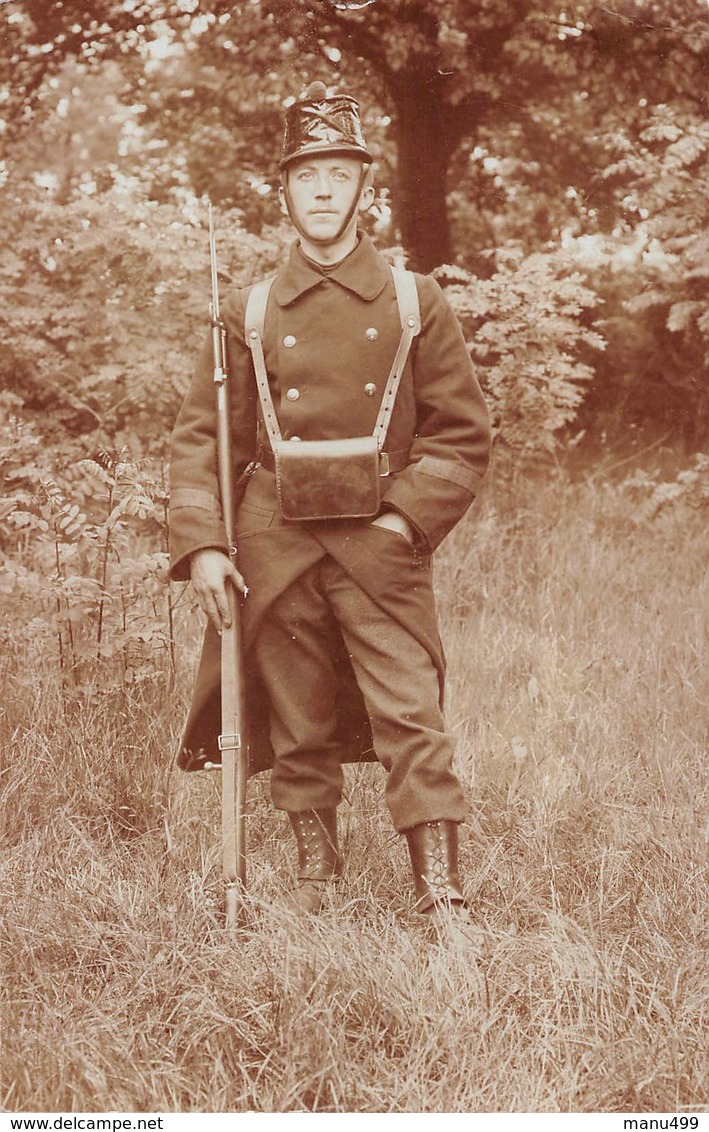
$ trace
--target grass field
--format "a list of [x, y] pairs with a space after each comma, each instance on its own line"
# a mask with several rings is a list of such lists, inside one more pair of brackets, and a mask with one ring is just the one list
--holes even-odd
[[481, 941], [432, 942], [414, 917], [405, 847], [390, 826], [381, 796], [382, 771], [371, 766], [351, 773], [342, 823], [347, 872], [334, 902], [319, 919], [292, 920], [281, 902], [294, 870], [289, 830], [269, 802], [267, 780], [252, 781], [248, 816], [250, 929], [236, 943], [225, 936], [222, 924], [217, 777], [179, 775], [170, 762], [189, 691], [190, 630], [183, 626], [186, 655], [176, 687], [162, 679], [121, 692], [104, 690], [98, 673], [92, 695], [65, 694], [53, 651], [5, 615], [0, 743], [5, 759], [0, 900], [3, 918], [2, 1106], [13, 1111], [258, 1111], [262, 1112], [699, 1111], [709, 1106], [707, 979], [707, 637], [709, 537], [705, 517], [679, 498], [650, 518], [632, 493], [591, 477], [575, 484], [555, 475], [548, 481], [499, 490], [447, 540], [436, 565], [442, 627], [449, 663], [449, 718], [458, 735], [458, 768], [471, 802], [462, 842], [466, 889], [483, 935]]

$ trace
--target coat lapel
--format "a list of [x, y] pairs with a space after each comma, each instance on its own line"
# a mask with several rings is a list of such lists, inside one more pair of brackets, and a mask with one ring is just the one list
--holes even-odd
[[288, 306], [302, 295], [323, 283], [326, 278], [332, 280], [367, 301], [373, 301], [383, 290], [390, 278], [390, 272], [388, 266], [367, 235], [361, 232], [357, 246], [336, 268], [325, 275], [307, 260], [301, 251], [299, 242], [292, 243], [286, 265], [277, 273], [273, 286], [272, 292], [280, 307]]

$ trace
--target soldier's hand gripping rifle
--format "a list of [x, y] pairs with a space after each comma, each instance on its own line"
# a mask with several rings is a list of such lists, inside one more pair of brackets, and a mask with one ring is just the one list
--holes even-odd
[[[229, 629], [223, 626], [221, 636], [221, 732], [219, 738], [222, 766], [222, 862], [226, 888], [226, 923], [229, 930], [237, 928], [244, 918], [244, 896], [246, 884], [245, 833], [245, 810], [248, 763], [243, 669], [241, 661], [241, 635], [240, 598], [234, 585], [228, 579], [226, 584], [231, 622]], [[212, 296], [210, 307], [216, 399], [218, 476], [224, 525], [232, 562], [236, 554], [233, 511], [234, 501], [227, 381], [226, 331], [220, 320], [215, 239], [211, 202], [208, 209]]]

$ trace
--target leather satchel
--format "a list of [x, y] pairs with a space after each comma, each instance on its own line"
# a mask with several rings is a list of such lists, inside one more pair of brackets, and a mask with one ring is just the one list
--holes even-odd
[[275, 466], [278, 497], [284, 519], [306, 520], [373, 517], [378, 513], [381, 501], [379, 455], [376, 437], [372, 436], [312, 441], [281, 440], [274, 443]]

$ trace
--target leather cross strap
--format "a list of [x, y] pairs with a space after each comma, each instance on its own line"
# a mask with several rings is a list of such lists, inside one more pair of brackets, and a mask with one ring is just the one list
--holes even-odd
[[[421, 325], [417, 287], [413, 273], [402, 269], [391, 267], [402, 329], [402, 333], [387, 380], [373, 434], [376, 438], [378, 449], [382, 452], [401, 379], [414, 338], [420, 333]], [[263, 348], [263, 339], [266, 309], [273, 278], [269, 278], [254, 285], [249, 295], [245, 316], [245, 330], [246, 342], [252, 354], [257, 387], [261, 403], [265, 427], [272, 447], [282, 440], [282, 436], [269, 384]]]
[[261, 403], [265, 427], [272, 447], [283, 438], [274, 406], [267, 373], [263, 347], [263, 337], [267, 302], [274, 279], [271, 277], [261, 281], [253, 286], [249, 295], [245, 315], [245, 329], [246, 341], [252, 355], [258, 393]]
[[392, 267], [391, 271], [395, 287], [402, 330], [401, 336], [384, 391], [374, 431], [380, 453], [383, 448], [401, 379], [409, 353], [415, 337], [420, 333], [421, 326], [418, 294], [414, 274], [409, 271]]

